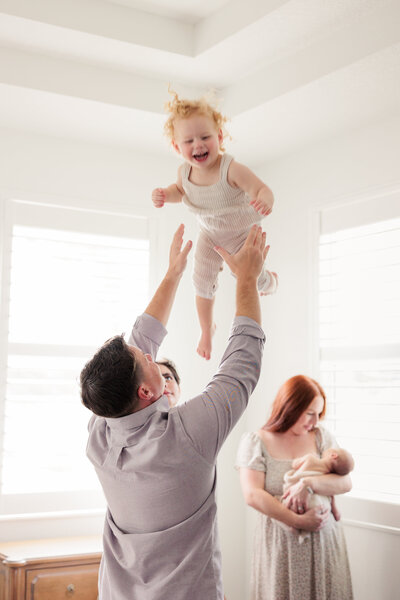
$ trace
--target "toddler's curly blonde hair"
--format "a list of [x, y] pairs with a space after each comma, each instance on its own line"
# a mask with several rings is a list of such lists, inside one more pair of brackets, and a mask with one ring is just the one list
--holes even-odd
[[[210, 117], [213, 121], [217, 131], [222, 130], [224, 136], [231, 138], [224, 125], [228, 119], [224, 116], [211, 105], [206, 95], [197, 100], [180, 99], [177, 93], [173, 90], [168, 88], [169, 93], [174, 97], [165, 104], [165, 110], [169, 115], [164, 127], [164, 132], [172, 144], [174, 137], [174, 123], [176, 119], [180, 118], [184, 119], [188, 118], [194, 114], [200, 114]], [[220, 149], [223, 153], [225, 149], [222, 142]]]

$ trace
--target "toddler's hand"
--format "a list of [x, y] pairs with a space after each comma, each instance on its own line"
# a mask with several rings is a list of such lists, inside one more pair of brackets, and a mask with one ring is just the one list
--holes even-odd
[[265, 216], [269, 215], [271, 213], [273, 204], [273, 199], [265, 199], [255, 198], [250, 201], [250, 205], [252, 205], [255, 210], [262, 215]]
[[166, 193], [164, 189], [162, 188], [157, 188], [152, 191], [152, 201], [154, 206], [158, 208], [163, 207], [165, 202], [166, 197]]

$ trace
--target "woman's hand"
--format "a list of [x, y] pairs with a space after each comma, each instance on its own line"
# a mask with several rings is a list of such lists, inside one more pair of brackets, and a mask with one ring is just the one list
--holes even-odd
[[298, 529], [314, 532], [320, 531], [327, 523], [329, 517], [330, 511], [329, 509], [324, 509], [321, 505], [311, 509], [302, 515], [298, 515]]
[[302, 514], [308, 511], [309, 496], [309, 492], [303, 482], [301, 480], [294, 484], [286, 491], [282, 497], [283, 502], [286, 507], [299, 514]]

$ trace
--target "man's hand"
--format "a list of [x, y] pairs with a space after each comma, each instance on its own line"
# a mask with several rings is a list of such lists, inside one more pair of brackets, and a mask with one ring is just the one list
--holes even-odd
[[186, 268], [187, 261], [187, 257], [192, 247], [192, 242], [188, 241], [182, 250], [184, 227], [182, 223], [175, 233], [170, 247], [169, 260], [169, 264], [167, 276], [180, 277]]
[[218, 246], [214, 246], [214, 250], [222, 257], [229, 267], [234, 275], [239, 279], [242, 277], [257, 280], [269, 250], [269, 246], [266, 246], [266, 233], [262, 231], [261, 226], [253, 225], [244, 244], [236, 254], [231, 255], [224, 249]]
[[163, 188], [157, 188], [152, 191], [152, 201], [154, 206], [158, 208], [163, 207], [166, 200], [166, 190]]
[[232, 272], [237, 277], [236, 300], [236, 316], [245, 316], [252, 319], [261, 325], [261, 313], [258, 290], [257, 289], [257, 280], [268, 252], [270, 246], [266, 246], [266, 234], [262, 232], [261, 227], [254, 225], [251, 229], [247, 238], [241, 249], [235, 255], [230, 255], [226, 250], [220, 247], [213, 247], [228, 265]]
[[171, 244], [169, 256], [169, 266], [166, 274], [145, 311], [148, 314], [156, 318], [165, 326], [167, 323], [181, 277], [186, 266], [188, 254], [192, 246], [192, 242], [188, 241], [182, 251], [184, 226], [182, 223], [175, 233]]

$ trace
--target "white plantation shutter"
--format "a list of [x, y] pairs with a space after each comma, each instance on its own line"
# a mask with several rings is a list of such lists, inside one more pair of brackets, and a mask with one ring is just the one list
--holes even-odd
[[319, 360], [320, 380], [327, 393], [328, 403], [326, 425], [336, 436], [340, 445], [351, 451], [355, 458], [356, 467], [352, 475], [353, 485], [352, 496], [400, 504], [400, 196], [393, 195], [387, 197], [322, 211], [320, 215], [319, 258]]
[[100, 506], [103, 502], [93, 467], [86, 458], [87, 424], [91, 413], [81, 405], [79, 394], [79, 374], [85, 362], [104, 341], [115, 334], [129, 332], [136, 315], [143, 311], [147, 301], [149, 272], [149, 245], [147, 220], [130, 217], [31, 205], [15, 202], [10, 205], [4, 235], [3, 286], [1, 320], [4, 363], [0, 407], [2, 419], [0, 497], [2, 512], [29, 512]]

